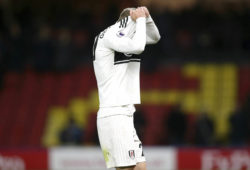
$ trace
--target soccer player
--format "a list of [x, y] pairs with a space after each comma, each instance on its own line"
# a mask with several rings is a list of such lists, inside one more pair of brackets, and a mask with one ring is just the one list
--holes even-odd
[[139, 81], [140, 63], [141, 60], [139, 55], [144, 51], [146, 44], [156, 44], [160, 39], [160, 34], [146, 7], [140, 7], [136, 8], [127, 8], [123, 10], [117, 22], [99, 34], [95, 39], [93, 50], [94, 62], [94, 69], [98, 87], [99, 99], [100, 106], [97, 116], [97, 129], [100, 143], [106, 163], [107, 168], [116, 168], [116, 170], [146, 170], [145, 158], [142, 149], [142, 145], [136, 133], [133, 120], [133, 114], [135, 110], [134, 104], [140, 104], [140, 79]]

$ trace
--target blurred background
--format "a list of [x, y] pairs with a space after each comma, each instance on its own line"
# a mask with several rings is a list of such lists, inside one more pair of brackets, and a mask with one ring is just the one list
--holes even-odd
[[98, 109], [98, 97], [92, 62], [92, 48], [94, 37], [107, 27], [116, 22], [122, 8], [144, 5], [148, 7], [162, 37], [161, 41], [156, 45], [148, 47], [142, 55], [141, 76], [142, 105], [138, 106], [135, 116], [136, 129], [144, 145], [183, 148], [194, 148], [249, 147], [250, 141], [250, 0], [118, 0], [35, 0], [0, 0], [0, 160], [2, 150], [26, 148], [39, 149], [62, 146], [98, 146], [98, 141], [96, 127], [96, 113]]

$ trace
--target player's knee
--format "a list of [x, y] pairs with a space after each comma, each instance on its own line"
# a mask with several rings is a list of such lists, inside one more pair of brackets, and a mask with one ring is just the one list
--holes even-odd
[[146, 170], [146, 162], [142, 162], [138, 163], [134, 169], [135, 170]]

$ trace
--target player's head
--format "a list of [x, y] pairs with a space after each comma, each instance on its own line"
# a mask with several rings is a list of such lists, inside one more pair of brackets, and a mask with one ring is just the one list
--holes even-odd
[[130, 10], [134, 10], [137, 8], [125, 8], [121, 13], [119, 18], [117, 22], [118, 22], [125, 18], [125, 17], [130, 16]]

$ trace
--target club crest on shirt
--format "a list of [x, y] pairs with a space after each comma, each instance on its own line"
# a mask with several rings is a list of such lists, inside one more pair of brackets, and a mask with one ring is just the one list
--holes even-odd
[[129, 156], [131, 159], [135, 159], [135, 154], [134, 150], [129, 150], [128, 153], [129, 151]]
[[118, 31], [118, 33], [116, 35], [120, 38], [126, 35], [121, 31]]

